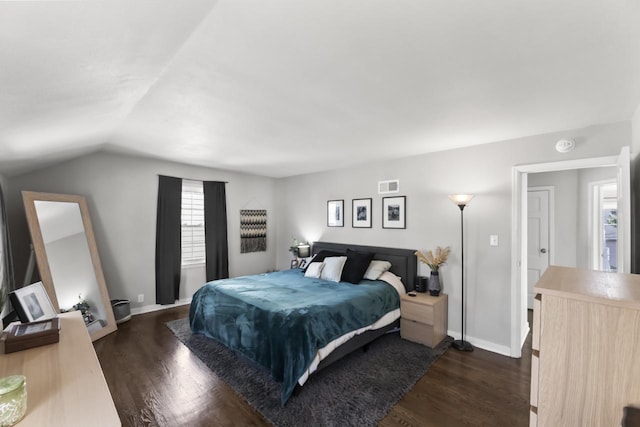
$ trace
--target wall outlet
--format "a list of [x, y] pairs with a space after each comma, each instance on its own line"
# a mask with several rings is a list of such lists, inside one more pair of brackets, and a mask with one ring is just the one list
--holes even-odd
[[490, 246], [498, 246], [498, 235], [490, 235]]
[[139, 294], [138, 297], [138, 303], [143, 303], [144, 301], [144, 294]]

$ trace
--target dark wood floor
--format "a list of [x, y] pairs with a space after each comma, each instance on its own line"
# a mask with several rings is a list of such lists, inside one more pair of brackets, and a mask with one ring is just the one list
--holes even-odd
[[[165, 325], [167, 321], [188, 316], [188, 305], [137, 316], [119, 326], [118, 331], [96, 342], [95, 348], [123, 426], [264, 426], [269, 424], [175, 338]], [[465, 425], [508, 426], [527, 426], [528, 422], [531, 346], [529, 337], [520, 360], [477, 349], [469, 354], [450, 349], [442, 356], [381, 422], [380, 426], [461, 426]]]

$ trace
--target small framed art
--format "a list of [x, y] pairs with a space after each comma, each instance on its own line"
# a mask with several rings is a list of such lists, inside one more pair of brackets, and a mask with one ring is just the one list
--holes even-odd
[[352, 199], [352, 228], [372, 228], [372, 198], [366, 198], [364, 199]]
[[382, 227], [384, 228], [399, 229], [406, 229], [406, 196], [398, 196], [396, 197], [383, 197], [383, 214]]
[[327, 225], [330, 227], [344, 227], [344, 216], [343, 218], [344, 210], [344, 200], [329, 200], [327, 204]]
[[10, 300], [21, 322], [25, 323], [55, 318], [57, 314], [45, 289], [42, 282], [40, 281], [16, 290], [9, 294]]

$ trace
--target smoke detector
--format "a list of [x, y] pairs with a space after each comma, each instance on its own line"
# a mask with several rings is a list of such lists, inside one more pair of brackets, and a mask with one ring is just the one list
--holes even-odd
[[569, 152], [575, 148], [575, 141], [571, 139], [561, 139], [556, 143], [555, 147], [557, 151], [561, 153], [565, 153]]

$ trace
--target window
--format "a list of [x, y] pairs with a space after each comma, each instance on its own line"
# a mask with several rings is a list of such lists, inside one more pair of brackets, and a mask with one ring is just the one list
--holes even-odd
[[187, 180], [183, 178], [182, 185], [181, 218], [182, 258], [182, 265], [196, 264], [205, 262], [205, 239], [204, 216], [204, 202], [203, 185], [202, 181]]

